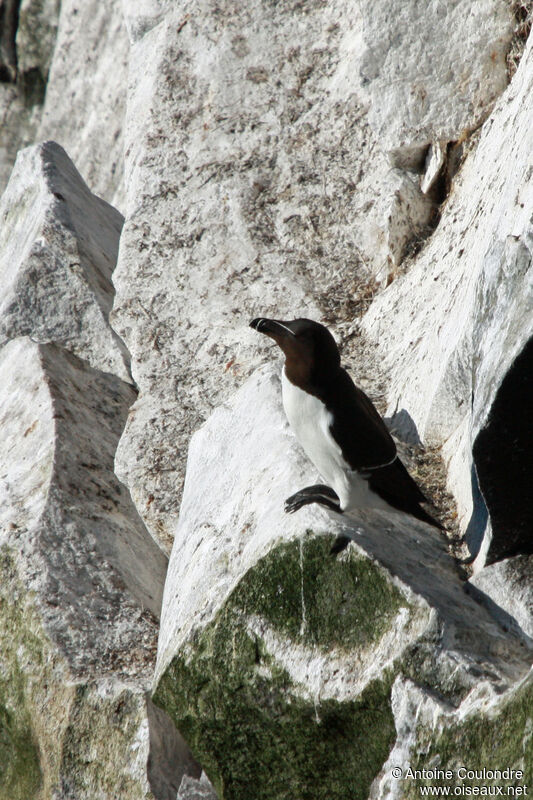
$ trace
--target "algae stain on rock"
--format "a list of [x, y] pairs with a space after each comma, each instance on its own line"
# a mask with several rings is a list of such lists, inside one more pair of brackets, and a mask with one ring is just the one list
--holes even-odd
[[36, 735], [32, 723], [32, 715], [28, 703], [28, 682], [18, 659], [20, 653], [28, 651], [38, 664], [40, 653], [35, 637], [25, 624], [25, 620], [17, 605], [17, 589], [10, 580], [14, 573], [13, 561], [6, 548], [0, 548], [0, 587], [6, 591], [0, 591], [0, 800], [26, 800], [38, 797], [43, 781]]
[[[456, 784], [471, 787], [503, 787], [503, 794], [508, 795], [506, 787], [533, 786], [533, 675], [528, 680], [517, 690], [502, 696], [494, 707], [486, 713], [477, 712], [461, 721], [449, 724], [438, 735], [424, 729], [419, 732], [416, 748], [418, 756], [412, 759], [411, 769], [421, 770], [431, 764], [443, 770], [450, 769], [456, 776], [460, 766], [472, 771], [493, 770], [519, 770], [523, 772], [522, 777], [513, 776], [494, 780], [477, 776], [460, 778]], [[408, 781], [404, 787], [406, 800], [420, 797], [420, 787], [425, 786], [441, 786], [445, 781], [417, 779]], [[450, 791], [453, 795], [453, 779]], [[518, 789], [517, 795], [523, 793]]]
[[334, 647], [346, 650], [365, 648], [378, 641], [393, 622], [399, 609], [408, 605], [403, 596], [369, 559], [347, 554], [342, 558], [336, 558], [329, 554], [333, 538], [328, 536], [309, 537], [279, 545], [246, 574], [233, 595], [232, 602], [245, 613], [257, 615], [265, 619], [278, 631], [303, 644], [315, 645], [328, 649]]
[[[31, 727], [30, 717], [26, 709], [21, 685], [15, 686], [12, 681], [8, 689], [4, 681], [0, 681], [0, 800], [25, 800], [36, 797], [42, 781], [38, 752]], [[12, 700], [15, 691], [18, 695], [15, 709], [11, 703], [3, 705], [7, 694]]]
[[[246, 629], [250, 615], [264, 616], [277, 631], [292, 639], [325, 649], [334, 647], [346, 650], [364, 648], [381, 636], [401, 605], [408, 605], [400, 594], [371, 562], [352, 556], [339, 561], [329, 555], [332, 537], [307, 537], [301, 551], [299, 540], [277, 546], [246, 574], [212, 622], [193, 636], [171, 663], [159, 683], [154, 699], [173, 719], [224, 800], [295, 800], [338, 800], [366, 798], [372, 781], [388, 756], [396, 735], [390, 703], [391, 674], [371, 682], [356, 698], [342, 702], [332, 699], [320, 701], [318, 716], [314, 702], [302, 696], [298, 686], [269, 653], [263, 640]], [[305, 608], [305, 627], [301, 622]]]

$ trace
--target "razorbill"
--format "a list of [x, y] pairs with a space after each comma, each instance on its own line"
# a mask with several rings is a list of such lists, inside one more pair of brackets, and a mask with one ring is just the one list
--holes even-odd
[[285, 362], [282, 372], [282, 395], [285, 412], [291, 426], [305, 452], [327, 484], [318, 484], [301, 489], [285, 501], [285, 510], [290, 514], [311, 503], [318, 503], [341, 513], [357, 508], [370, 507], [403, 512], [442, 530], [443, 526], [419, 505], [427, 500], [397, 455], [396, 446], [383, 420], [366, 394], [355, 385], [345, 369], [341, 367], [339, 350], [333, 336], [323, 325], [308, 319], [285, 321], [257, 318], [250, 323], [251, 327], [274, 340], [285, 354]]

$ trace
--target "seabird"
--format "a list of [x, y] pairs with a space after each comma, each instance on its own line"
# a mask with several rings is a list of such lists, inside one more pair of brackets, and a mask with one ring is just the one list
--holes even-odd
[[[420, 506], [428, 501], [398, 456], [395, 443], [380, 415], [367, 395], [355, 385], [346, 370], [341, 367], [339, 350], [333, 337], [326, 327], [312, 320], [300, 318], [289, 322], [256, 317], [250, 324], [252, 328], [274, 340], [286, 356], [282, 374], [282, 394], [284, 410], [296, 437], [326, 483], [313, 485], [300, 490], [285, 501], [285, 511], [291, 514], [310, 503], [319, 503], [340, 513], [363, 507], [371, 507], [403, 512], [439, 529], [444, 527]], [[333, 548], [337, 551], [347, 544], [347, 540]]]

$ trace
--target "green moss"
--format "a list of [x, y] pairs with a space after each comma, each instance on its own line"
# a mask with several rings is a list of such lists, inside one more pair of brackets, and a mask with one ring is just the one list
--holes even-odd
[[120, 687], [112, 680], [107, 687], [99, 681], [92, 683], [76, 683], [63, 659], [58, 647], [51, 643], [42, 627], [39, 614], [35, 610], [32, 597], [24, 589], [18, 576], [15, 561], [9, 549], [4, 547], [0, 549], [0, 800], [41, 800], [62, 795], [79, 798], [107, 797], [133, 800], [139, 797], [139, 783], [129, 765], [135, 754], [135, 742], [146, 715], [144, 694], [127, 686]]
[[22, 689], [22, 679], [20, 675], [8, 686], [4, 681], [0, 681], [0, 800], [27, 800], [35, 797], [41, 784], [41, 774], [38, 754]]
[[39, 664], [41, 656], [35, 635], [28, 629], [16, 588], [14, 562], [8, 550], [3, 547], [0, 551], [0, 776], [0, 800], [25, 800], [36, 797], [42, 780], [38, 750], [35, 733], [33, 729], [28, 701], [27, 682], [16, 656], [21, 649]]
[[367, 797], [370, 785], [386, 759], [396, 736], [390, 702], [392, 675], [370, 684], [356, 700], [344, 702], [325, 700], [316, 705], [300, 695], [289, 676], [267, 652], [263, 640], [248, 632], [246, 622], [249, 615], [260, 615], [279, 632], [300, 641], [326, 647], [356, 648], [366, 646], [380, 637], [404, 600], [372, 564], [349, 554], [341, 560], [330, 557], [331, 537], [320, 537], [300, 542], [292, 542], [276, 547], [246, 575], [212, 623], [200, 632], [181, 654], [174, 659], [161, 680], [153, 700], [171, 716], [224, 800], [312, 800], [356, 800]]
[[346, 650], [366, 647], [380, 640], [393, 621], [399, 609], [408, 605], [401, 594], [371, 561], [348, 553], [340, 558], [331, 557], [330, 550], [334, 537], [320, 536], [285, 543], [275, 548], [247, 573], [232, 597], [232, 603], [247, 614], [256, 614], [266, 620], [277, 630], [302, 643], [321, 646], [328, 650], [336, 646]]
[[466, 673], [462, 670], [450, 669], [450, 664], [440, 658], [440, 647], [438, 637], [430, 632], [429, 636], [424, 636], [418, 639], [405, 649], [399, 667], [402, 675], [414, 683], [457, 707], [465, 698], [471, 690], [471, 684]]
[[134, 752], [133, 744], [143, 720], [145, 709], [143, 696], [126, 688], [116, 694], [104, 694], [97, 685], [81, 685], [76, 688], [73, 702], [62, 744], [61, 760], [63, 785], [67, 785], [72, 796], [81, 798], [98, 797], [120, 798], [120, 800], [133, 800], [139, 797], [139, 782], [125, 769], [125, 754]]
[[[500, 702], [498, 709], [493, 709], [490, 714], [476, 714], [459, 723], [448, 725], [440, 735], [433, 737], [425, 731], [421, 731], [417, 747], [418, 755], [412, 762], [412, 769], [421, 770], [431, 764], [438, 764], [439, 769], [450, 769], [456, 774], [458, 767], [464, 767], [469, 770], [504, 770], [508, 768], [525, 772], [522, 778], [507, 780], [471, 779], [465, 778], [457, 782], [469, 786], [533, 786], [533, 680], [527, 684]], [[417, 779], [405, 784], [405, 798], [420, 798], [420, 786], [441, 785], [446, 781]]]

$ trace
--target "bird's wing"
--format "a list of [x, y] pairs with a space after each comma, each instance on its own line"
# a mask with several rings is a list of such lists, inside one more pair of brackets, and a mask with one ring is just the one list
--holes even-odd
[[371, 471], [368, 479], [369, 487], [393, 506], [412, 513], [414, 506], [422, 502], [427, 502], [427, 499], [400, 459], [398, 458], [391, 464]]
[[351, 469], [359, 471], [376, 468], [389, 463], [396, 457], [396, 446], [383, 420], [366, 394], [354, 384], [347, 372], [342, 369], [338, 379], [335, 383], [335, 394], [325, 398], [326, 405], [335, 409], [329, 429], [332, 436], [341, 449], [343, 457]]
[[397, 458], [393, 463], [387, 466], [371, 471], [369, 475], [368, 482], [369, 488], [393, 507], [444, 531], [444, 526], [419, 505], [428, 501], [399, 458]]
[[341, 450], [344, 459], [351, 469], [364, 473], [370, 488], [394, 508], [407, 513], [435, 527], [442, 529], [444, 527], [419, 505], [428, 501], [401, 461], [396, 455], [396, 446], [383, 420], [366, 394], [354, 384], [349, 375], [342, 369], [343, 374], [335, 384], [335, 395], [329, 395], [329, 405], [336, 410], [330, 424], [330, 432]]

